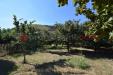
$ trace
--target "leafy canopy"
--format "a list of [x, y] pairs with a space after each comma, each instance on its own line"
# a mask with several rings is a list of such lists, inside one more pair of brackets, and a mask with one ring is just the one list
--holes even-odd
[[[112, 11], [113, 7], [113, 0], [73, 0], [74, 7], [76, 8], [76, 14], [79, 15], [77, 14], [82, 14], [86, 16], [87, 18], [91, 20], [92, 23], [90, 25], [90, 31], [93, 33], [91, 34], [95, 34], [98, 35], [99, 39], [101, 37], [106, 37], [110, 39], [113, 38], [113, 34], [112, 36], [113, 30], [112, 31], [113, 27], [113, 9]], [[69, 0], [58, 0], [59, 7], [60, 6], [64, 6], [68, 4]], [[89, 3], [93, 4], [92, 5], [92, 8], [88, 8], [87, 5]]]

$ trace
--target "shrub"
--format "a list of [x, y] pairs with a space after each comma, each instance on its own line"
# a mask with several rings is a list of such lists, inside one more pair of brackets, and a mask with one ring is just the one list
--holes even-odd
[[82, 57], [76, 57], [78, 58], [73, 57], [71, 58], [66, 61], [66, 64], [74, 68], [77, 67], [81, 69], [88, 69], [90, 66], [88, 63], [86, 58]]

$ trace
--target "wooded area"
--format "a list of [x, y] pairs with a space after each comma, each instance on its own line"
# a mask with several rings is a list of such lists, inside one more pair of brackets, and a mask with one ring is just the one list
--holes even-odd
[[[111, 0], [73, 0], [73, 2], [73, 4], [76, 10], [76, 15], [84, 15], [90, 20], [83, 23], [79, 23], [81, 22], [77, 20], [68, 20], [63, 23], [56, 22], [54, 25], [46, 25], [36, 24], [35, 21], [31, 21], [25, 20], [22, 18], [18, 18], [18, 16], [14, 15], [13, 16], [13, 23], [14, 27], [12, 28], [8, 28], [6, 29], [1, 27], [0, 30], [0, 75], [52, 75], [113, 75], [113, 69], [112, 65], [113, 61], [112, 62], [113, 56], [113, 5], [113, 1]], [[67, 3], [72, 2], [72, 1], [66, 0], [57, 0], [59, 5], [57, 6], [62, 7], [69, 4]], [[87, 7], [87, 3], [91, 3], [92, 7]]]

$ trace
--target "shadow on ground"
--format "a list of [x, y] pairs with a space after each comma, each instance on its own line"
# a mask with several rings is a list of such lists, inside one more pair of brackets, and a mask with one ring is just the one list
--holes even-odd
[[17, 69], [17, 67], [14, 62], [6, 60], [4, 60], [0, 59], [0, 75], [9, 75], [10, 73], [11, 72]]
[[[58, 69], [60, 69], [60, 68], [66, 68], [68, 65], [65, 64], [65, 62], [66, 60], [65, 59], [62, 59], [57, 61], [49, 62], [48, 63], [38, 64], [33, 66], [35, 66], [35, 68], [37, 73], [37, 75], [76, 75], [77, 74], [77, 75], [84, 75], [84, 74], [87, 74], [83, 72], [75, 72], [74, 70], [72, 73], [71, 71], [66, 71], [66, 72], [58, 71]], [[58, 67], [57, 69], [55, 68], [56, 65]], [[59, 68], [59, 67], [61, 67]]]
[[38, 65], [39, 64], [35, 65], [36, 72], [37, 70], [37, 75], [61, 75], [61, 73], [56, 71], [55, 68], [55, 64], [56, 66], [65, 67], [64, 62], [67, 60], [58, 60], [60, 61], [55, 61], [47, 63], [40, 64]]
[[88, 58], [92, 58], [90, 59], [95, 58], [104, 58], [113, 59], [113, 50], [111, 49], [110, 49], [101, 48], [95, 51], [83, 50], [79, 50], [75, 49], [77, 50], [72, 50], [69, 52], [58, 52], [56, 51], [52, 52], [54, 51], [49, 51], [49, 53], [56, 54], [62, 56], [63, 55], [68, 56], [73, 55], [77, 55], [81, 54], [87, 57]]

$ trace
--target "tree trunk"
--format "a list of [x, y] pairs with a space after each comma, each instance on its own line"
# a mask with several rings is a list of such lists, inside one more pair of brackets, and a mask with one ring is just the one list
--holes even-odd
[[69, 53], [70, 51], [70, 46], [69, 35], [67, 38], [67, 49]]
[[70, 51], [70, 46], [68, 41], [67, 43], [67, 49], [69, 53]]
[[25, 47], [23, 47], [23, 53], [24, 59], [23, 60], [23, 64], [26, 64], [27, 63], [26, 58], [26, 54]]

